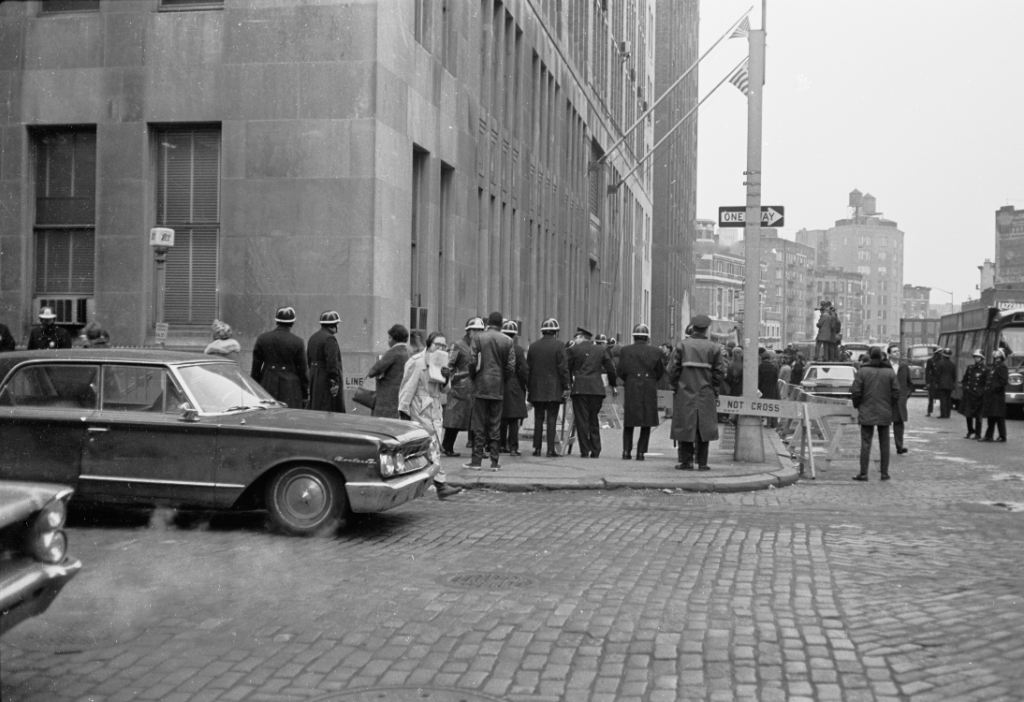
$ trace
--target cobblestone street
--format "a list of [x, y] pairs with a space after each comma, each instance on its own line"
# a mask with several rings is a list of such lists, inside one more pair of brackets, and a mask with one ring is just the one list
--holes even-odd
[[789, 488], [723, 495], [620, 490], [513, 493], [474, 490], [444, 502], [424, 498], [391, 513], [362, 520], [336, 540], [301, 540], [266, 532], [262, 516], [193, 517], [160, 527], [128, 515], [98, 525], [79, 520], [70, 530], [72, 551], [86, 566], [47, 613], [10, 632], [1, 645], [3, 699], [16, 702], [161, 700], [165, 702], [371, 699], [365, 688], [391, 688], [373, 699], [413, 699], [405, 688], [420, 688], [419, 699], [588, 700], [761, 700], [1024, 700], [1024, 511], [1024, 438], [1020, 421], [1011, 421], [1009, 444], [964, 442], [962, 421], [924, 418], [924, 400], [913, 398], [906, 456], [893, 456], [892, 482], [851, 482], [856, 466], [849, 459]]

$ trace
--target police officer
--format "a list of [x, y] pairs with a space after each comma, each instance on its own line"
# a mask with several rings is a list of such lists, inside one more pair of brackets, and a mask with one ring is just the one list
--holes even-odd
[[613, 395], [617, 395], [615, 369], [605, 347], [591, 342], [593, 335], [586, 329], [578, 327], [576, 331], [575, 342], [567, 352], [567, 364], [572, 383], [571, 394], [575, 424], [581, 457], [598, 458], [602, 448], [601, 443], [599, 413], [606, 395], [606, 391], [600, 375], [605, 374], [612, 389]]
[[283, 307], [278, 309], [275, 316], [276, 328], [262, 334], [257, 338], [253, 351], [251, 377], [258, 382], [276, 399], [291, 408], [302, 409], [308, 393], [307, 363], [304, 343], [291, 330], [296, 318], [295, 310], [291, 307]]
[[640, 427], [639, 439], [637, 445], [636, 460], [643, 461], [648, 448], [651, 428], [659, 425], [657, 401], [657, 383], [663, 374], [664, 368], [660, 349], [649, 345], [650, 331], [646, 324], [638, 324], [632, 329], [633, 343], [622, 348], [616, 369], [618, 377], [623, 381], [624, 389], [623, 449], [622, 460], [631, 460], [634, 427]]
[[541, 325], [542, 338], [532, 343], [527, 352], [529, 367], [528, 398], [534, 409], [534, 421], [533, 456], [540, 457], [545, 426], [547, 433], [547, 457], [559, 456], [555, 449], [557, 416], [560, 406], [564, 402], [570, 387], [570, 380], [567, 363], [566, 348], [557, 338], [560, 327], [556, 318], [548, 318]]
[[695, 456], [698, 470], [709, 471], [708, 454], [710, 441], [718, 439], [716, 401], [725, 371], [722, 346], [707, 339], [707, 330], [710, 325], [710, 317], [701, 314], [691, 319], [692, 335], [679, 343], [673, 351], [668, 363], [667, 376], [675, 391], [673, 406], [672, 437], [678, 444], [679, 463], [674, 467], [681, 470], [693, 470]]
[[343, 377], [343, 368], [339, 345], [336, 338], [340, 317], [337, 311], [329, 311], [321, 314], [319, 321], [321, 328], [308, 339], [307, 346], [307, 356], [309, 368], [309, 398], [308, 409], [342, 413], [346, 411], [342, 389]]
[[43, 349], [71, 348], [73, 343], [67, 331], [55, 324], [56, 316], [51, 307], [43, 307], [39, 314], [39, 325], [32, 327], [27, 347], [28, 350]]
[[529, 368], [525, 352], [516, 341], [518, 334], [518, 325], [513, 321], [505, 321], [502, 326], [502, 333], [512, 339], [515, 358], [515, 375], [505, 383], [502, 416], [499, 431], [499, 451], [504, 451], [515, 457], [521, 456], [519, 449], [519, 429], [522, 419], [527, 417], [526, 395], [529, 379]]
[[967, 431], [965, 439], [975, 438], [980, 441], [982, 437], [982, 407], [987, 378], [987, 368], [985, 364], [985, 355], [981, 349], [977, 349], [972, 353], [974, 363], [966, 368], [962, 380], [962, 398], [959, 404], [959, 411], [966, 417]]

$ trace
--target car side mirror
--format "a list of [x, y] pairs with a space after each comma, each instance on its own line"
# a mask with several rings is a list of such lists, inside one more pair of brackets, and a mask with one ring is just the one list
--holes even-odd
[[179, 407], [182, 411], [178, 418], [178, 421], [187, 422], [198, 422], [199, 420], [198, 411], [188, 402], [184, 402]]

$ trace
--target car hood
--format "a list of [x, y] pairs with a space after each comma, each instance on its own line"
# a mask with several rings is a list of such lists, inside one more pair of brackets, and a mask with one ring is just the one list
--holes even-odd
[[364, 437], [368, 440], [403, 442], [428, 438], [429, 434], [418, 424], [409, 421], [327, 412], [281, 408], [263, 409], [216, 417], [217, 423], [228, 426], [244, 423], [248, 427], [258, 427], [273, 431], [308, 433], [318, 435], [343, 435], [347, 437]]
[[54, 498], [72, 492], [72, 488], [60, 484], [0, 481], [0, 527], [24, 520], [34, 513], [40, 510]]

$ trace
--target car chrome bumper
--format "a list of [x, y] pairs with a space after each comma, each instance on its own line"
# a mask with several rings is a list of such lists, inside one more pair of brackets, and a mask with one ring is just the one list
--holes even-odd
[[35, 561], [26, 561], [27, 565], [20, 567], [20, 563], [6, 564], [4, 570], [10, 575], [5, 575], [0, 582], [0, 634], [5, 633], [19, 623], [30, 617], [43, 613], [50, 605], [64, 586], [78, 573], [82, 566], [79, 560], [67, 557], [62, 563], [53, 565], [39, 563]]
[[1008, 392], [1004, 394], [1006, 403], [1011, 404], [1024, 404], [1024, 392], [1018, 393], [1012, 393]]
[[422, 496], [430, 485], [435, 471], [431, 467], [385, 482], [346, 482], [346, 490], [352, 511], [356, 513], [369, 513], [385, 511]]

